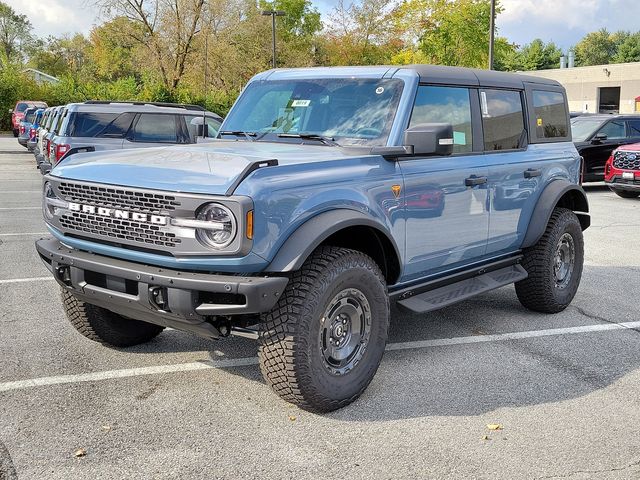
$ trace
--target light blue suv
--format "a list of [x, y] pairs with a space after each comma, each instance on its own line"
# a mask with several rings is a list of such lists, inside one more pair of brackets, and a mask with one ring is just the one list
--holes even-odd
[[567, 307], [578, 289], [583, 265], [583, 230], [589, 226], [588, 202], [580, 184], [581, 161], [571, 141], [566, 95], [559, 83], [539, 78], [477, 70], [422, 65], [397, 67], [353, 67], [274, 70], [257, 75], [247, 85], [221, 127], [217, 140], [205, 144], [75, 155], [62, 161], [45, 177], [43, 211], [52, 238], [36, 242], [38, 252], [61, 286], [68, 319], [79, 332], [97, 342], [122, 348], [150, 340], [168, 326], [217, 339], [232, 334], [258, 339], [261, 369], [266, 380], [281, 397], [311, 411], [329, 411], [352, 403], [372, 380], [385, 350], [391, 301], [422, 314], [511, 283], [525, 308], [553, 314]]

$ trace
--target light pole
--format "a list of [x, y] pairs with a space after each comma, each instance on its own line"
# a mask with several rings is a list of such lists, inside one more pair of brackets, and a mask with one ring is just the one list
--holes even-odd
[[273, 64], [273, 68], [277, 68], [276, 55], [276, 25], [275, 16], [285, 16], [286, 12], [278, 10], [265, 10], [260, 13], [265, 16], [272, 16], [272, 39], [273, 59], [272, 57]]
[[489, 70], [493, 70], [494, 60], [494, 51], [495, 29], [495, 0], [491, 0], [490, 19], [490, 25], [489, 48]]

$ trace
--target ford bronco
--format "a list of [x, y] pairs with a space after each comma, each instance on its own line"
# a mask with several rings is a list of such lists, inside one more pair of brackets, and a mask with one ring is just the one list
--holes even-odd
[[268, 384], [284, 399], [312, 411], [331, 411], [353, 402], [370, 383], [385, 353], [391, 302], [423, 314], [513, 282], [521, 304], [534, 311], [550, 313], [563, 311], [576, 295], [583, 267], [583, 232], [590, 224], [586, 195], [580, 186], [581, 160], [571, 140], [566, 95], [559, 83], [544, 79], [480, 70], [422, 65], [397, 67], [347, 67], [273, 70], [259, 74], [248, 83], [222, 125], [217, 140], [207, 144], [79, 154], [63, 159], [43, 180], [43, 214], [52, 237], [36, 241], [38, 253], [61, 287], [63, 304], [72, 326], [89, 339], [120, 348], [151, 340], [167, 326], [216, 339], [233, 334], [257, 339], [261, 370]]

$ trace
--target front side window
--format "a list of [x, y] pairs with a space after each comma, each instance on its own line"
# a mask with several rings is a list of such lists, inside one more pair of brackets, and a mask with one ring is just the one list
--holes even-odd
[[160, 143], [177, 143], [177, 138], [176, 123], [174, 115], [166, 114], [142, 114], [134, 127], [133, 136], [133, 140], [137, 142]]
[[55, 135], [59, 135], [60, 134], [62, 125], [68, 113], [68, 109], [67, 111], [66, 109], [60, 113], [54, 123], [54, 125], [52, 131]]
[[409, 126], [412, 127], [419, 124], [440, 123], [452, 124], [453, 130], [453, 153], [472, 152], [471, 106], [469, 89], [465, 88], [432, 86], [419, 86]]
[[[195, 142], [198, 135], [198, 131], [199, 127], [203, 122], [203, 115], [185, 115], [185, 119], [191, 141]], [[214, 118], [210, 116], [205, 116], [205, 120], [208, 127], [208, 137], [215, 137], [220, 129], [221, 122]]]
[[604, 125], [597, 133], [597, 135], [606, 135], [606, 139], [622, 139], [626, 137], [625, 126], [624, 121], [618, 120], [613, 120]]
[[546, 91], [540, 90], [533, 90], [533, 99], [536, 124], [537, 138], [560, 138], [567, 137], [569, 129], [568, 127], [566, 106], [563, 94], [559, 92]]
[[221, 128], [226, 131], [240, 131], [253, 133], [258, 138], [274, 141], [291, 141], [291, 135], [315, 135], [332, 138], [342, 145], [386, 145], [403, 87], [403, 81], [398, 79], [323, 78], [315, 79], [256, 81], [248, 85]]
[[525, 131], [521, 94], [517, 91], [487, 89], [480, 92], [485, 151], [508, 150], [520, 148], [522, 137]]

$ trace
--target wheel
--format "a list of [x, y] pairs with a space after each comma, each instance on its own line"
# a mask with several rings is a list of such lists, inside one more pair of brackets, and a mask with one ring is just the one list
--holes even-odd
[[571, 302], [575, 295], [579, 285], [583, 268], [584, 248], [582, 229], [578, 219], [572, 211], [564, 208], [558, 208], [553, 211], [545, 232], [536, 245], [525, 249], [522, 265], [528, 273], [528, 278], [515, 284], [517, 296], [523, 306], [532, 310], [547, 313], [556, 313], [565, 309]]
[[612, 191], [619, 196], [623, 198], [636, 198], [640, 195], [640, 191], [620, 190], [611, 188]]
[[14, 129], [13, 130], [13, 135], [14, 137], [18, 137], [19, 135], [19, 131]]
[[80, 301], [69, 291], [62, 289], [62, 297], [63, 307], [70, 322], [77, 331], [91, 340], [114, 347], [127, 347], [147, 342], [161, 333], [164, 327], [144, 322], [126, 318], [103, 308]]
[[284, 293], [272, 311], [262, 317], [259, 339], [259, 355], [261, 371], [266, 381], [283, 399], [309, 411], [320, 412], [332, 411], [347, 405], [359, 397], [373, 378], [382, 358], [386, 344], [389, 321], [389, 301], [385, 281], [377, 264], [365, 254], [349, 249], [333, 247], [321, 247], [313, 253], [300, 270], [294, 273]]

